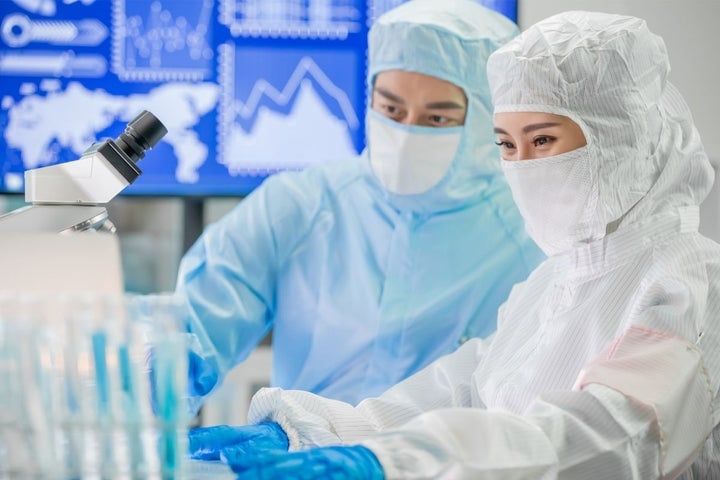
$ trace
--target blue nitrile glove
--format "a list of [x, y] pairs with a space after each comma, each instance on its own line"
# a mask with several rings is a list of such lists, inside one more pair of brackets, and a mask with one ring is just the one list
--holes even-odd
[[218, 382], [218, 374], [212, 363], [191, 350], [188, 353], [188, 364], [189, 394], [192, 396], [206, 396]]
[[253, 452], [258, 452], [268, 450], [278, 450], [287, 451], [289, 447], [289, 440], [284, 430], [275, 422], [264, 422], [255, 425], [237, 426], [221, 425], [190, 430], [188, 434], [189, 440], [189, 450], [191, 458], [202, 460], [220, 460], [220, 451], [228, 447], [239, 448], [245, 448]]
[[222, 450], [221, 459], [226, 463], [243, 479], [282, 480], [288, 479], [299, 480], [322, 479], [345, 480], [384, 480], [385, 476], [382, 467], [372, 451], [365, 447], [359, 446], [342, 446], [324, 447], [301, 451], [291, 452], [268, 451], [262, 452], [252, 451], [239, 447], [229, 447]]
[[[216, 384], [218, 380], [218, 375], [216, 370], [211, 363], [190, 349], [188, 352], [188, 395], [191, 397], [200, 397], [208, 394]], [[157, 412], [158, 405], [157, 400], [155, 368], [155, 359], [154, 350], [151, 346], [147, 351], [145, 359], [149, 374], [151, 402], [153, 412]]]

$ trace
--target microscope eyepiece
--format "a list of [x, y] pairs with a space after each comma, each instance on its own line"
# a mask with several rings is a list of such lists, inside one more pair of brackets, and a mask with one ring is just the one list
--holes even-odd
[[150, 111], [143, 111], [127, 125], [124, 132], [115, 139], [115, 144], [134, 162], [136, 162], [144, 157], [146, 150], [154, 147], [167, 132], [166, 127]]

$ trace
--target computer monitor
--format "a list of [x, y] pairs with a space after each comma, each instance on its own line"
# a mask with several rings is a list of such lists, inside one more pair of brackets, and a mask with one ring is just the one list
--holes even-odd
[[[165, 139], [138, 165], [144, 173], [122, 193], [134, 195], [205, 196], [246, 195], [272, 173], [350, 158], [363, 150], [367, 32], [374, 19], [403, 1], [389, 0], [3, 0], [0, 4], [0, 193], [23, 192], [23, 170], [76, 159], [97, 139], [117, 136], [142, 109], [151, 111], [169, 128]], [[478, 0], [516, 21], [518, 0]]]

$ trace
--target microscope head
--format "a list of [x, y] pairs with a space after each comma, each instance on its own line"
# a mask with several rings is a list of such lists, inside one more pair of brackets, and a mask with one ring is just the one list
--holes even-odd
[[11, 232], [41, 233], [45, 232], [60, 233], [95, 231], [115, 232], [115, 227], [109, 219], [104, 206], [142, 173], [135, 163], [144, 157], [145, 151], [155, 146], [167, 132], [166, 127], [150, 112], [144, 111], [126, 126], [125, 131], [114, 140], [106, 139], [90, 146], [78, 160], [25, 171], [25, 201], [31, 204], [0, 216], [0, 234]]
[[167, 132], [166, 128], [151, 112], [143, 111], [125, 127], [125, 131], [114, 140], [108, 139], [95, 143], [88, 148], [79, 159], [60, 164], [25, 171], [25, 201], [34, 205], [45, 204], [100, 205], [107, 203], [138, 177], [142, 173], [136, 163], [145, 156], [145, 151], [154, 147]]

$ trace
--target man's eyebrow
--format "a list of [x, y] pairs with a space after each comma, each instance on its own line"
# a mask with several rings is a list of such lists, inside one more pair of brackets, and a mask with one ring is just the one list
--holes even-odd
[[453, 101], [440, 101], [438, 102], [433, 102], [426, 104], [426, 108], [431, 109], [462, 109], [466, 108], [463, 105]]
[[380, 87], [376, 87], [375, 86], [374, 91], [386, 98], [392, 101], [398, 103], [403, 104], [406, 102], [402, 98]]

